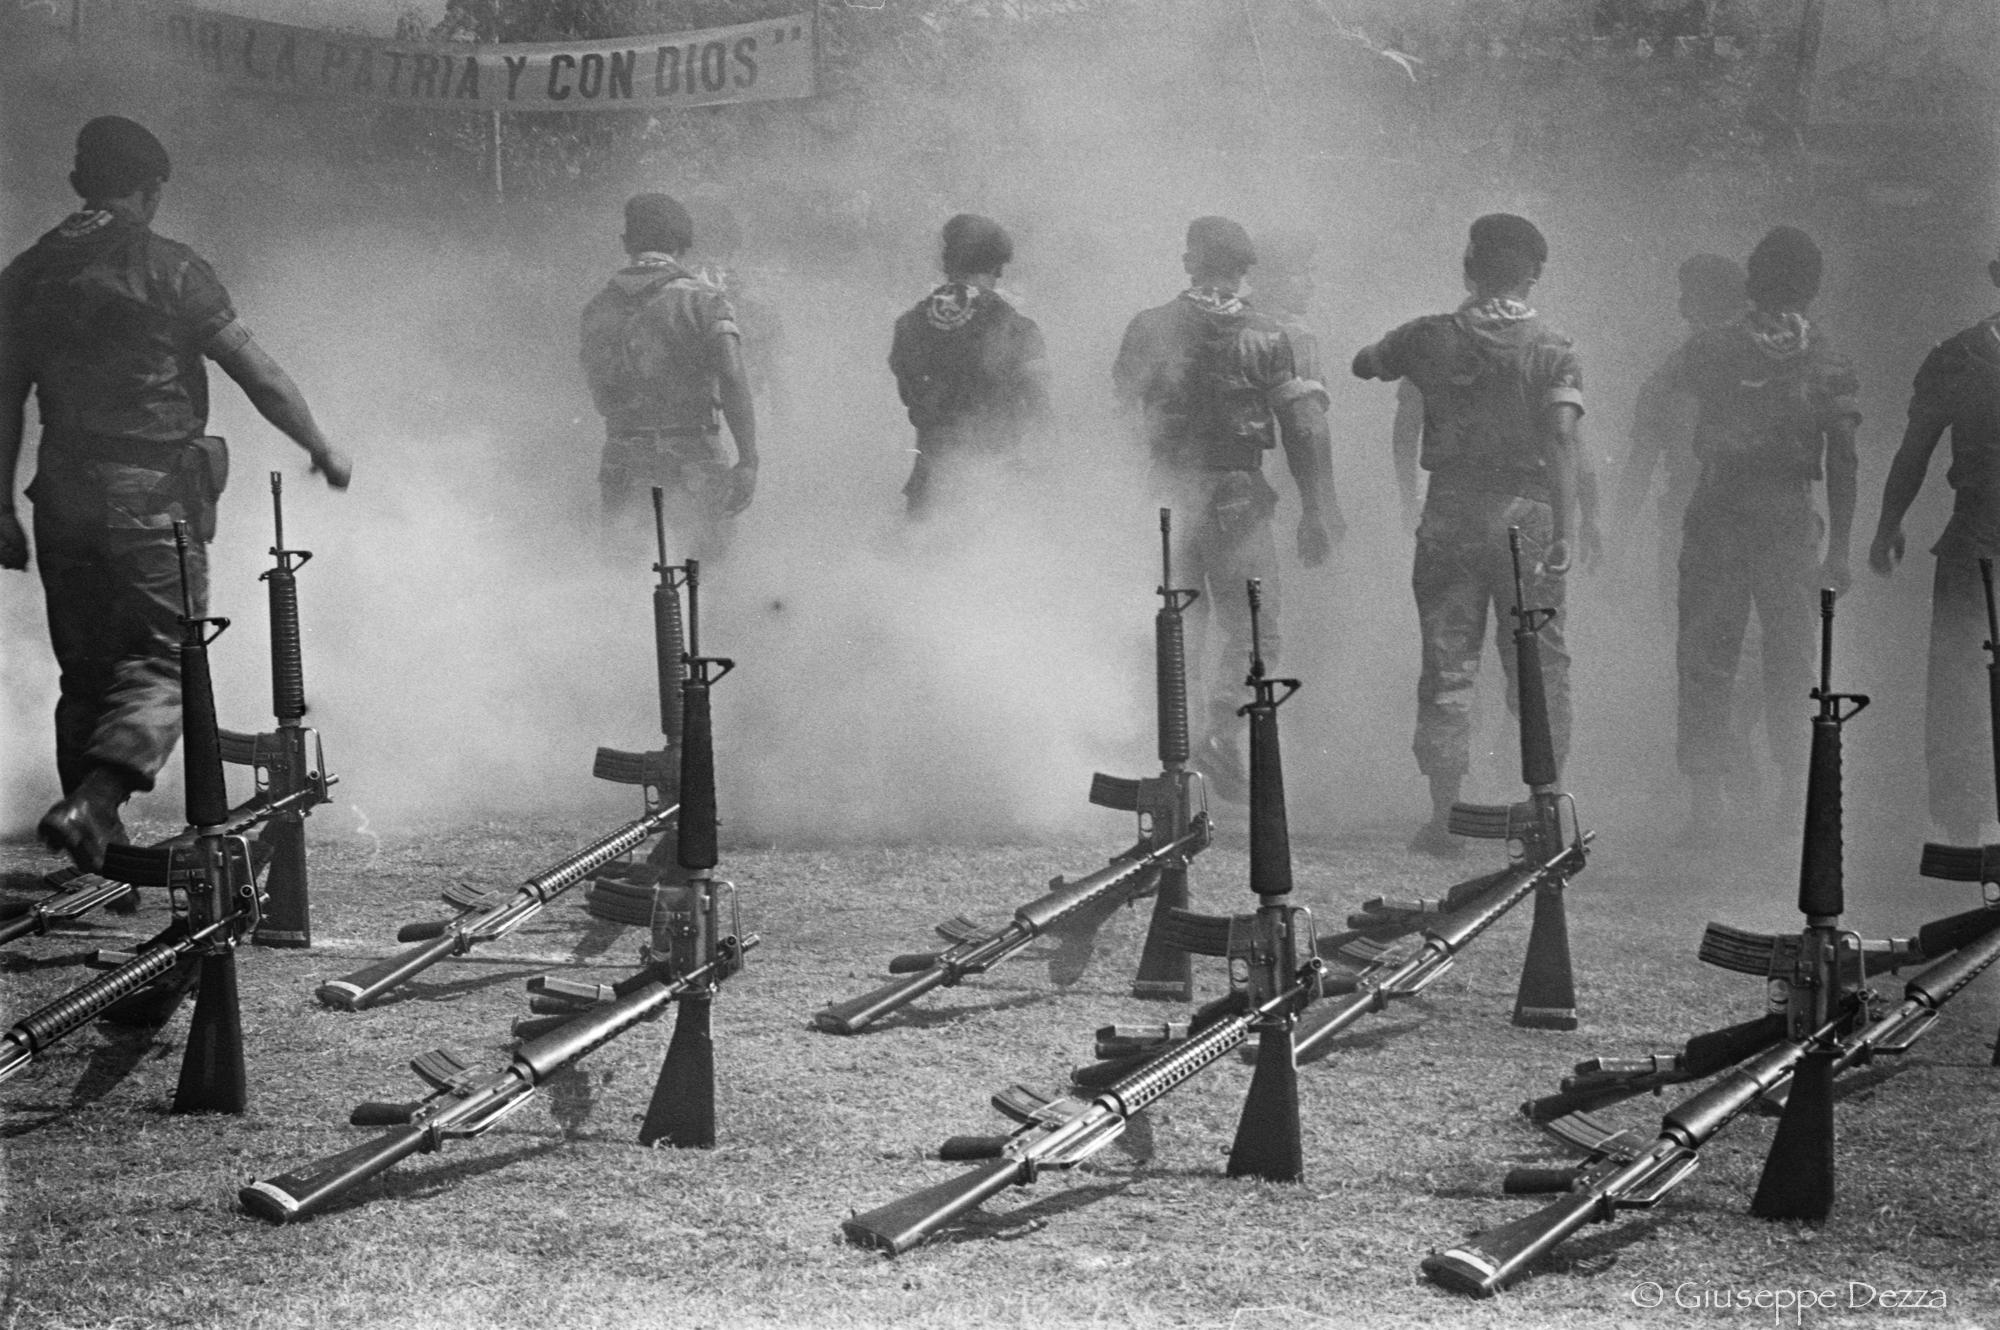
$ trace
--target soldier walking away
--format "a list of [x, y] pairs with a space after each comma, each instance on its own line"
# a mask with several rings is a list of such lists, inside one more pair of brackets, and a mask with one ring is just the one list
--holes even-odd
[[[664, 193], [634, 195], [625, 205], [624, 248], [631, 259], [585, 307], [580, 320], [581, 363], [593, 400], [607, 427], [599, 478], [607, 527], [637, 526], [649, 513], [650, 489], [660, 485], [667, 493], [668, 519], [688, 555], [711, 560], [727, 550], [733, 519], [750, 505], [759, 471], [755, 416], [736, 316], [724, 291], [697, 276], [683, 260], [695, 239], [691, 217], [679, 202]], [[731, 465], [721, 444], [718, 412], [735, 442], [735, 462]]]
[[895, 321], [889, 364], [917, 437], [915, 465], [903, 490], [910, 518], [931, 516], [968, 466], [1017, 463], [1028, 437], [1052, 430], [1046, 352], [1040, 328], [995, 287], [1014, 253], [1009, 232], [989, 218], [961, 213], [947, 221], [942, 231], [944, 283]]
[[[1241, 291], [1256, 254], [1245, 228], [1233, 220], [1212, 216], [1195, 219], [1188, 228], [1183, 263], [1192, 285], [1174, 300], [1136, 315], [1126, 329], [1111, 377], [1120, 401], [1141, 411], [1155, 487], [1184, 519], [1176, 522], [1176, 564], [1187, 585], [1202, 590], [1220, 647], [1220, 665], [1211, 675], [1206, 730], [1193, 758], [1219, 797], [1240, 803], [1248, 795], [1239, 707], [1243, 667], [1251, 655], [1251, 623], [1244, 587], [1250, 578], [1262, 579], [1262, 653], [1274, 668], [1281, 638], [1278, 561], [1271, 520], [1279, 496], [1262, 474], [1263, 453], [1281, 443], [1302, 504], [1296, 535], [1298, 557], [1307, 568], [1322, 565], [1341, 531], [1325, 459], [1328, 451], [1324, 388], [1300, 376], [1294, 344], [1277, 320], [1253, 309]], [[1197, 655], [1204, 654], [1204, 617], [1197, 616]]]
[[[1987, 632], [1979, 558], [2000, 556], [2000, 314], [1975, 324], [1933, 348], [1919, 367], [1912, 390], [1905, 433], [1888, 473], [1869, 562], [1878, 575], [1889, 576], [1905, 552], [1902, 519], [1922, 488], [1934, 450], [1947, 430], [1951, 431], [1951, 462], [1945, 478], [1954, 493], [1954, 510], [1936, 546], [1926, 704], [1926, 747], [1930, 814], [1951, 844], [1976, 844], [1988, 804], [1984, 773], [1990, 769], [1991, 754], [1980, 646]], [[2000, 287], [2000, 258], [1988, 264], [1988, 279]]]
[[56, 711], [57, 769], [63, 794], [37, 826], [41, 841], [90, 871], [101, 865], [106, 845], [126, 841], [119, 810], [132, 793], [151, 790], [180, 735], [180, 585], [173, 528], [185, 520], [193, 537], [188, 569], [195, 614], [205, 614], [207, 550], [228, 468], [224, 441], [207, 435], [206, 356], [236, 382], [263, 417], [306, 450], [331, 487], [346, 489], [352, 464], [322, 436], [298, 387], [252, 338], [212, 270], [192, 249], [151, 231], [171, 166], [157, 137], [132, 120], [108, 115], [88, 122], [79, 133], [70, 181], [84, 205], [0, 271], [0, 517], [0, 567], [23, 571], [29, 564], [30, 545], [13, 507], [13, 489], [30, 390], [37, 398], [41, 427], [37, 473], [25, 492], [34, 505], [35, 544], [61, 686]]
[[[1569, 339], [1546, 324], [1526, 301], [1548, 258], [1547, 242], [1531, 221], [1511, 214], [1489, 214], [1473, 222], [1462, 267], [1470, 297], [1454, 312], [1424, 316], [1401, 326], [1355, 356], [1351, 369], [1359, 379], [1411, 380], [1421, 392], [1424, 417], [1419, 461], [1431, 475], [1418, 526], [1412, 582], [1423, 641], [1413, 753], [1431, 788], [1432, 815], [1412, 840], [1411, 849], [1448, 858], [1463, 854], [1462, 842], [1448, 833], [1448, 816], [1469, 767], [1471, 716], [1489, 610], [1513, 708], [1517, 664], [1508, 627], [1514, 592], [1507, 529], [1520, 527], [1527, 562], [1526, 603], [1557, 611], [1540, 633], [1551, 727], [1558, 762], [1566, 756], [1572, 725], [1563, 603], [1578, 501], [1582, 370]], [[1595, 523], [1589, 520], [1580, 534], [1586, 563], [1598, 557]]]
[[[1728, 326], [1699, 333], [1686, 348], [1677, 385], [1698, 400], [1693, 446], [1700, 470], [1683, 522], [1678, 609], [1678, 761], [1692, 788], [1687, 835], [1698, 844], [1712, 840], [1724, 813], [1724, 785], [1739, 747], [1731, 735], [1732, 701], [1745, 631], [1753, 606], [1761, 630], [1765, 715], [1782, 715], [1812, 687], [1816, 643], [1815, 584], [1845, 590], [1856, 481], [1857, 380], [1848, 362], [1835, 352], [1824, 330], [1805, 315], [1820, 286], [1823, 259], [1816, 243], [1796, 227], [1780, 226], [1762, 239], [1746, 263], [1749, 310]], [[1798, 807], [1797, 759], [1788, 736], [1766, 726], [1775, 766], [1786, 779], [1784, 808]], [[1824, 560], [1813, 488], [1824, 476], [1827, 502]]]

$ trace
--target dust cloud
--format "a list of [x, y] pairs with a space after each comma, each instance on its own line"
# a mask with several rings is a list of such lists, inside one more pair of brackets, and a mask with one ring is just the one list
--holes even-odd
[[[1181, 289], [1182, 228], [1204, 212], [1318, 235], [1317, 306], [1346, 539], [1327, 568], [1304, 570], [1289, 555], [1297, 498], [1278, 456], [1268, 461], [1285, 559], [1285, 672], [1307, 685], [1283, 714], [1293, 828], [1307, 834], [1414, 823], [1425, 797], [1408, 750], [1419, 653], [1408, 581], [1412, 546], [1389, 463], [1393, 389], [1347, 376], [1351, 354], [1402, 320], [1456, 304], [1465, 224], [1486, 210], [1525, 212], [1550, 236], [1552, 255], [1536, 303], [1580, 344], [1590, 404], [1584, 431], [1606, 505], [1608, 561], [1570, 587], [1577, 739], [1568, 781], [1603, 831], [1672, 831], [1684, 807], [1672, 754], [1673, 606], [1651, 505], [1627, 522], [1610, 509], [1637, 383], [1679, 340], [1674, 267], [1699, 249], [1741, 256], [1783, 215], [1770, 197], [1717, 204], [1569, 146], [1510, 174], [1398, 131], [1418, 110], [1405, 72], [1358, 46], [1329, 77], [1267, 33], [1260, 66], [1210, 70], [1264, 91], [1218, 122], [1176, 119], [1174, 83], [1221, 21], [1193, 9], [1120, 52], [996, 49], [975, 84], [949, 96], [912, 92], [886, 123], [848, 122], [835, 106], [806, 108], [720, 165], [661, 154], [628, 177], [580, 180], [571, 197], [468, 203], [466, 181], [376, 178], [370, 163], [319, 159], [309, 130], [242, 100], [168, 106], [76, 83], [8, 121], [0, 236], [15, 253], [72, 206], [61, 187], [75, 126], [107, 110], [147, 119], [176, 156], [158, 228], [214, 262], [250, 328], [300, 383], [329, 435], [357, 459], [352, 492], [331, 495], [219, 375], [212, 428], [233, 440], [236, 467], [214, 554], [212, 609], [238, 623], [213, 649], [224, 724], [269, 725], [261, 572], [269, 537], [267, 472], [285, 471], [287, 538], [317, 555], [300, 577], [308, 695], [340, 788], [315, 828], [384, 831], [445, 819], [554, 813], [608, 826], [637, 808], [635, 793], [590, 779], [593, 748], [657, 746], [649, 539], [600, 532], [595, 477], [601, 430], [575, 368], [576, 313], [618, 262], [619, 202], [642, 188], [722, 196], [744, 221], [744, 277], [785, 323], [789, 418], [761, 403], [762, 485], [726, 559], [703, 571], [702, 649], [739, 665], [714, 691], [724, 818], [738, 840], [1125, 835], [1124, 820], [1084, 802], [1091, 771], [1150, 772], [1157, 526], [1139, 447], [1110, 400], [1108, 370], [1126, 320]], [[1060, 440], [940, 519], [914, 528], [901, 515], [912, 438], [885, 365], [891, 321], [936, 281], [937, 225], [958, 210], [994, 215], [1015, 233], [1018, 253], [1002, 284], [1043, 327], [1054, 360]], [[1922, 346], [1870, 344], [1855, 590], [1840, 682], [1886, 694], [1849, 753], [1877, 823], [1920, 810], [1921, 560], [1879, 585], [1862, 565], [1904, 382]], [[0, 576], [0, 828], [24, 831], [55, 794], [47, 724], [55, 686], [33, 580]], [[1514, 741], [1490, 652], [1469, 798], [1519, 797]], [[1829, 236], [1828, 319], [1866, 324], [1849, 293], [1858, 259]], [[1913, 550], [1943, 521], [1935, 487], [1909, 522]], [[143, 811], [171, 819], [179, 782], [172, 771]], [[1808, 702], [1780, 718], [1803, 756]]]

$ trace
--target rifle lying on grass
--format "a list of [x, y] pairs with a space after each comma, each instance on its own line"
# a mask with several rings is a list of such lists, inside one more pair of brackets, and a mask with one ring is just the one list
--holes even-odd
[[[652, 566], [659, 579], [653, 593], [656, 667], [663, 746], [645, 753], [598, 747], [592, 773], [596, 778], [641, 788], [644, 814], [679, 803], [678, 782], [682, 733], [682, 689], [686, 675], [686, 638], [678, 589], [687, 583], [687, 568], [667, 563], [663, 487], [652, 487], [658, 559]], [[630, 923], [646, 923], [650, 916], [650, 886], [673, 866], [673, 842], [662, 835], [644, 863], [618, 862], [593, 870], [593, 885], [585, 891], [585, 909], [595, 916]]]
[[455, 884], [443, 893], [446, 902], [462, 908], [453, 919], [406, 924], [397, 934], [398, 942], [417, 942], [417, 946], [316, 988], [316, 996], [327, 1006], [350, 1011], [364, 1010], [404, 983], [441, 961], [470, 953], [476, 946], [502, 938], [526, 923], [595, 868], [623, 856], [672, 823], [678, 806], [656, 810], [578, 851], [527, 880], [510, 894], [482, 892]]
[[854, 1034], [936, 988], [954, 986], [1023, 950], [1038, 937], [1057, 936], [1064, 948], [1050, 964], [1052, 981], [1064, 987], [1080, 978], [1098, 928], [1120, 906], [1157, 892], [1156, 903], [1133, 991], [1134, 996], [1186, 1000], [1193, 994], [1190, 958], [1169, 940], [1167, 920], [1188, 904], [1188, 861], [1211, 841], [1211, 830], [1200, 775], [1186, 769], [1189, 745], [1183, 613], [1199, 593], [1172, 587], [1170, 509], [1161, 509], [1163, 579], [1158, 591], [1163, 603], [1155, 618], [1159, 753], [1163, 771], [1155, 778], [1123, 778], [1094, 773], [1089, 798], [1095, 805], [1138, 813], [1140, 839], [1103, 868], [1074, 882], [1053, 877], [1048, 894], [1017, 908], [1009, 923], [990, 930], [960, 916], [938, 926], [937, 933], [953, 945], [944, 951], [905, 954], [891, 959], [889, 973], [909, 976], [845, 1002], [831, 1004], [813, 1016], [813, 1027], [831, 1034]]
[[[1602, 1156], [1579, 1195], [1424, 1262], [1424, 1271], [1453, 1289], [1485, 1296], [1517, 1279], [1533, 1260], [1592, 1219], [1608, 1219], [1620, 1209], [1650, 1206], [1695, 1168], [1698, 1146], [1760, 1100], [1783, 1098], [1783, 1112], [1750, 1209], [1757, 1217], [1824, 1220], [1834, 1201], [1833, 1079], [1840, 1068], [1877, 1052], [1901, 1052], [1934, 1021], [1937, 1008], [2000, 955], [2000, 914], [1944, 920], [1919, 936], [1919, 945], [1964, 947], [1907, 984], [1904, 1005], [1885, 1019], [1869, 1022], [1868, 957], [1860, 938], [1839, 926], [1845, 903], [1842, 855], [1842, 726], [1869, 703], [1866, 696], [1836, 693], [1831, 684], [1834, 592], [1821, 592], [1822, 647], [1808, 778], [1798, 901], [1806, 926], [1796, 938], [1767, 937], [1711, 927], [1702, 958], [1765, 977], [1772, 1010], [1767, 1016], [1691, 1041], [1681, 1065], [1714, 1070], [1740, 1062], [1738, 1068], [1667, 1115], [1659, 1140], [1646, 1150], [1626, 1150], [1631, 1138], [1603, 1132], [1578, 1114], [1562, 1118], [1567, 1138], [1584, 1141]], [[1585, 1102], [1581, 1090], [1597, 1091], [1587, 1102], [1601, 1103], [1665, 1083], [1677, 1070], [1668, 1058], [1649, 1069], [1634, 1065], [1621, 1094], [1608, 1077], [1571, 1091], [1573, 1102]], [[1542, 1170], [1515, 1177], [1515, 1189], [1563, 1189], [1569, 1182], [1552, 1183]], [[1885, 950], [1881, 969], [1910, 958], [1908, 951]], [[1547, 1100], [1523, 1106], [1532, 1115], [1554, 1109]]]
[[842, 1223], [843, 1232], [855, 1243], [900, 1253], [1010, 1186], [1031, 1184], [1044, 1170], [1076, 1167], [1117, 1139], [1149, 1104], [1259, 1034], [1260, 1055], [1228, 1160], [1227, 1174], [1296, 1183], [1304, 1176], [1295, 1063], [1289, 1038], [1298, 1012], [1318, 997], [1325, 965], [1314, 952], [1309, 911], [1289, 905], [1292, 875], [1276, 710], [1299, 686], [1298, 680], [1266, 678], [1258, 642], [1259, 583], [1249, 582], [1253, 649], [1249, 680], [1255, 700], [1244, 708], [1250, 723], [1250, 885], [1258, 900], [1256, 912], [1224, 921], [1237, 943], [1231, 954], [1232, 993], [1211, 1007], [1205, 1028], [1162, 1052], [1141, 1058], [1136, 1067], [1095, 1093], [1048, 1101], [1019, 1086], [994, 1098], [994, 1107], [1023, 1124], [1010, 1137], [954, 1137], [941, 1151], [943, 1158], [993, 1161], [949, 1182], [933, 1186]]
[[1781, 1093], [1811, 1060], [1823, 1059], [1832, 1073], [1867, 1062], [1873, 1055], [1903, 1053], [1934, 1024], [1943, 1005], [2000, 957], [2000, 927], [1907, 981], [1903, 1001], [1844, 1038], [1837, 1032], [1850, 1015], [1843, 1010], [1805, 1039], [1781, 1038], [1666, 1114], [1657, 1138], [1649, 1143], [1634, 1132], [1613, 1132], [1581, 1113], [1549, 1123], [1551, 1132], [1588, 1150], [1592, 1157], [1573, 1169], [1520, 1169], [1509, 1175], [1505, 1190], [1515, 1194], [1558, 1191], [1570, 1193], [1539, 1212], [1484, 1232], [1470, 1242], [1424, 1259], [1422, 1271], [1447, 1288], [1476, 1296], [1490, 1296], [1522, 1278], [1533, 1263], [1590, 1222], [1612, 1222], [1623, 1210], [1652, 1208], [1699, 1166], [1698, 1149], [1737, 1117]]
[[617, 987], [622, 990], [615, 1001], [576, 1015], [549, 1032], [519, 1044], [507, 1066], [486, 1074], [475, 1073], [465, 1060], [443, 1049], [412, 1060], [411, 1069], [433, 1087], [433, 1094], [415, 1104], [361, 1104], [351, 1114], [352, 1125], [397, 1128], [371, 1142], [265, 1181], [254, 1181], [240, 1190], [239, 1199], [247, 1211], [278, 1223], [305, 1218], [320, 1211], [363, 1182], [415, 1153], [439, 1151], [447, 1140], [480, 1135], [526, 1104], [540, 1086], [617, 1036], [658, 1016], [669, 1004], [731, 972], [759, 941], [755, 934], [722, 940], [712, 964], [672, 977], [661, 967], [649, 967]]
[[266, 802], [249, 818], [231, 826], [207, 647], [228, 625], [228, 619], [195, 616], [187, 567], [188, 537], [185, 523], [176, 523], [175, 536], [181, 571], [183, 635], [180, 650], [187, 835], [150, 847], [110, 846], [100, 876], [113, 883], [167, 888], [177, 918], [161, 937], [102, 976], [45, 1005], [0, 1035], [0, 1079], [5, 1079], [41, 1056], [52, 1044], [124, 1002], [153, 989], [164, 989], [174, 1003], [189, 985], [198, 983], [197, 1000], [171, 1111], [242, 1113], [249, 1101], [235, 963], [237, 943], [257, 927], [263, 902], [246, 833], [315, 797], [311, 787]]
[[50, 895], [32, 903], [22, 912], [0, 924], [0, 945], [22, 937], [45, 935], [55, 922], [79, 918], [100, 906], [109, 904], [128, 913], [136, 907], [136, 893], [131, 886], [78, 868], [68, 868], [44, 876], [43, 884], [53, 889]]
[[[265, 947], [301, 948], [310, 946], [310, 910], [303, 824], [312, 807], [327, 800], [328, 778], [318, 733], [300, 725], [306, 711], [296, 573], [312, 556], [310, 551], [286, 549], [284, 540], [281, 472], [270, 473], [274, 510], [274, 566], [259, 576], [267, 583], [271, 640], [273, 709], [278, 727], [272, 732], [254, 735], [224, 730], [219, 734], [223, 761], [252, 768], [259, 800], [290, 800], [285, 810], [267, 820], [259, 837], [261, 858], [268, 854], [267, 903], [252, 942]], [[308, 798], [290, 799], [304, 791]]]

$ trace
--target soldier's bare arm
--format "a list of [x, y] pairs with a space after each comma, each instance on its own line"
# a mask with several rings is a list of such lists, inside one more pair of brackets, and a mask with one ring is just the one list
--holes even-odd
[[220, 331], [209, 345], [208, 355], [242, 390], [261, 415], [309, 454], [314, 470], [324, 474], [331, 488], [346, 489], [351, 478], [351, 460], [329, 443], [320, 430], [301, 391], [287, 373], [253, 339], [239, 322]]
[[732, 491], [725, 508], [732, 515], [746, 510], [754, 495], [759, 463], [754, 407], [738, 337], [726, 336], [715, 340], [716, 369], [721, 410], [735, 444], [737, 460], [732, 472]]
[[1853, 419], [1843, 416], [1826, 429], [1826, 480], [1828, 507], [1828, 544], [1822, 571], [1824, 585], [1845, 592], [1850, 582], [1849, 559], [1852, 523], [1856, 502], [1858, 464], [1855, 442], [1856, 425]]
[[29, 561], [29, 542], [15, 510], [14, 485], [23, 436], [23, 420], [30, 385], [27, 376], [12, 364], [0, 364], [0, 569], [25, 570]]
[[1399, 387], [1391, 430], [1392, 463], [1400, 497], [1405, 530], [1415, 532], [1420, 519], [1419, 468], [1424, 426], [1422, 393], [1406, 379]]
[[1345, 529], [1328, 464], [1330, 445], [1324, 390], [1316, 387], [1285, 398], [1277, 407], [1281, 437], [1289, 469], [1300, 493], [1301, 512], [1297, 533], [1297, 549], [1301, 561], [1307, 568], [1323, 565], [1333, 545], [1344, 539]]
[[1580, 425], [1581, 407], [1564, 401], [1550, 407], [1550, 421], [1554, 436], [1549, 471], [1552, 494], [1552, 539], [1545, 561], [1546, 570], [1553, 575], [1566, 575], [1571, 563], [1571, 532], [1576, 514], [1579, 489], [1578, 460], [1581, 450]]
[[[1870, 566], [1879, 576], [1889, 576], [1903, 556], [1905, 544], [1902, 520], [1921, 490], [1933, 454], [1946, 426], [1944, 418], [1912, 409], [1901, 444], [1891, 463], [1884, 488], [1879, 518], [1869, 555]], [[1829, 473], [1829, 491], [1831, 495], [1831, 477]]]

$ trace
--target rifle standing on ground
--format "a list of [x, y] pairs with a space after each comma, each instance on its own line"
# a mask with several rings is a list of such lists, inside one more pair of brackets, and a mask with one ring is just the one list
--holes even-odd
[[269, 852], [266, 906], [252, 941], [264, 947], [301, 948], [310, 946], [310, 911], [303, 821], [315, 804], [325, 801], [324, 759], [317, 732], [300, 726], [306, 711], [296, 573], [312, 556], [310, 551], [286, 549], [284, 540], [281, 472], [271, 472], [274, 519], [273, 567], [259, 576], [267, 583], [271, 640], [273, 709], [278, 725], [274, 732], [253, 735], [224, 730], [220, 736], [222, 760], [252, 768], [259, 799], [280, 800], [304, 790], [316, 791], [318, 797], [296, 802], [267, 821], [259, 838], [261, 849]]
[[[1009, 1137], [952, 1138], [941, 1153], [946, 1159], [992, 1159], [979, 1169], [843, 1222], [842, 1231], [855, 1243], [900, 1253], [1010, 1186], [1031, 1184], [1044, 1170], [1075, 1168], [1116, 1140], [1148, 1105], [1259, 1033], [1260, 1055], [1229, 1157], [1227, 1174], [1288, 1182], [1303, 1180], [1303, 1165], [1296, 1078], [1290, 1035], [1298, 1012], [1319, 994], [1324, 965], [1313, 953], [1309, 912], [1289, 904], [1292, 877], [1276, 710], [1300, 686], [1297, 680], [1266, 678], [1258, 642], [1259, 583], [1249, 582], [1253, 646], [1249, 679], [1255, 699], [1242, 710], [1250, 719], [1250, 884], [1259, 901], [1256, 912], [1223, 921], [1236, 942], [1230, 953], [1232, 993], [1210, 1006], [1202, 1029], [1163, 1052], [1137, 1059], [1137, 1065], [1099, 1090], [1047, 1101], [1021, 1086], [994, 1097], [994, 1107], [1023, 1124]], [[1297, 964], [1301, 941], [1308, 960]]]
[[[658, 559], [652, 567], [659, 580], [653, 592], [656, 667], [663, 746], [645, 753], [598, 747], [592, 773], [597, 778], [641, 788], [644, 814], [679, 803], [678, 784], [683, 727], [682, 701], [687, 651], [679, 593], [687, 570], [667, 562], [663, 487], [652, 487]], [[650, 921], [652, 884], [673, 870], [674, 842], [662, 835], [644, 863], [614, 863], [593, 871], [594, 885], [586, 891], [585, 908], [594, 915], [614, 921], [644, 925]]]
[[[1450, 1288], [1484, 1297], [1519, 1279], [1533, 1261], [1592, 1220], [1608, 1220], [1622, 1209], [1651, 1207], [1698, 1166], [1697, 1148], [1759, 1101], [1784, 1096], [1784, 1109], [1750, 1209], [1757, 1217], [1823, 1220], [1834, 1199], [1833, 1080], [1838, 1070], [1878, 1053], [1902, 1052], [1935, 1021], [1937, 1009], [2000, 956], [2000, 913], [1979, 923], [1961, 915], [1927, 929], [1929, 946], [1963, 948], [1907, 983], [1904, 1004], [1872, 1022], [1864, 981], [1869, 952], [1857, 935], [1839, 928], [1845, 902], [1842, 863], [1842, 725], [1869, 703], [1867, 696], [1835, 693], [1830, 682], [1835, 592], [1821, 592], [1822, 658], [1808, 780], [1798, 902], [1807, 924], [1798, 937], [1764, 937], [1710, 924], [1701, 958], [1765, 977], [1773, 1010], [1767, 1017], [1690, 1041], [1688, 1061], [1705, 1048], [1704, 1067], [1740, 1066], [1666, 1115], [1655, 1143], [1605, 1130], [1584, 1115], [1572, 1114], [1550, 1124], [1551, 1132], [1592, 1149], [1594, 1157], [1578, 1170], [1529, 1170], [1510, 1177], [1509, 1191], [1574, 1190], [1574, 1195], [1524, 1219], [1500, 1227], [1422, 1262], [1425, 1273]], [[1602, 1103], [1666, 1081], [1676, 1068], [1664, 1057], [1622, 1079], [1601, 1077], [1591, 1101]], [[1885, 955], [1889, 964], [1911, 958], [1908, 947]], [[1541, 1100], [1523, 1107], [1535, 1115]]]
[[1134, 779], [1093, 774], [1090, 802], [1140, 815], [1140, 840], [1101, 869], [1074, 882], [1053, 877], [1048, 894], [1017, 908], [1008, 924], [989, 930], [961, 916], [938, 926], [937, 933], [953, 945], [943, 951], [904, 954], [889, 961], [889, 973], [905, 976], [857, 998], [829, 1005], [813, 1016], [813, 1027], [829, 1033], [854, 1034], [931, 991], [985, 972], [1045, 935], [1057, 938], [1061, 946], [1050, 964], [1052, 982], [1063, 988], [1080, 978], [1098, 928], [1116, 907], [1157, 891], [1158, 897], [1133, 991], [1135, 996], [1186, 999], [1192, 995], [1192, 969], [1186, 953], [1169, 940], [1165, 922], [1188, 901], [1188, 862], [1212, 839], [1205, 796], [1195, 797], [1200, 776], [1184, 767], [1189, 750], [1182, 615], [1198, 593], [1171, 587], [1170, 510], [1162, 509], [1163, 568], [1162, 607], [1155, 618], [1160, 777]]
[[413, 1059], [411, 1069], [434, 1088], [430, 1097], [412, 1104], [363, 1103], [351, 1114], [352, 1125], [397, 1127], [379, 1139], [241, 1190], [239, 1200], [251, 1212], [279, 1223], [310, 1217], [359, 1184], [415, 1153], [436, 1151], [449, 1139], [479, 1135], [528, 1102], [537, 1088], [603, 1045], [679, 1003], [674, 1034], [640, 1131], [640, 1143], [707, 1148], [715, 1143], [715, 1076], [710, 1021], [712, 1003], [721, 981], [741, 968], [743, 955], [760, 942], [736, 926], [734, 887], [712, 876], [720, 855], [709, 686], [735, 668], [732, 660], [699, 655], [697, 561], [686, 565], [689, 612], [679, 771], [680, 816], [675, 857], [686, 881], [657, 885], [652, 936], [641, 970], [614, 985], [587, 985], [545, 977], [529, 982], [537, 1008], [558, 1013], [546, 1020], [516, 1024], [518, 1043], [508, 1066], [481, 1076], [459, 1055], [440, 1049]]
[[245, 833], [313, 799], [324, 800], [324, 788], [307, 787], [264, 803], [249, 819], [230, 826], [220, 738], [207, 653], [208, 644], [228, 626], [228, 619], [195, 617], [188, 575], [186, 523], [175, 523], [181, 572], [183, 636], [180, 649], [186, 811], [191, 837], [150, 847], [108, 846], [102, 875], [111, 881], [170, 890], [176, 921], [161, 937], [111, 971], [34, 1012], [0, 1035], [0, 1080], [16, 1073], [58, 1040], [93, 1021], [116, 1004], [158, 985], [176, 1001], [191, 980], [198, 983], [198, 995], [171, 1111], [242, 1113], [248, 1094], [235, 964], [237, 943], [258, 926], [262, 899]]

